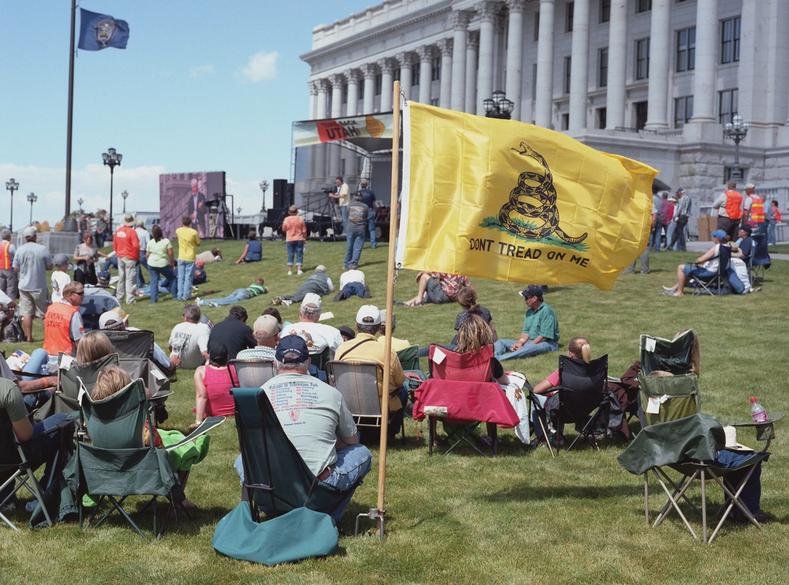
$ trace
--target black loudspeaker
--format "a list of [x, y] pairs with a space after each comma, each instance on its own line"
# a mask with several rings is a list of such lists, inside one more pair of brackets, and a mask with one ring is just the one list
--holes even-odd
[[286, 179], [273, 179], [273, 209], [282, 209], [287, 208], [290, 204], [288, 198], [287, 188], [288, 182]]
[[277, 209], [268, 209], [267, 214], [266, 221], [268, 225], [275, 229], [279, 229], [287, 214], [287, 210], [284, 208]]
[[295, 204], [295, 192], [294, 183], [289, 182], [286, 189], [288, 206]]

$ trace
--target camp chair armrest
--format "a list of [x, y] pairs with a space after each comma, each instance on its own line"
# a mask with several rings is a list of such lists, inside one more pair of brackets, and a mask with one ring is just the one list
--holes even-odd
[[244, 483], [243, 486], [246, 489], [253, 489], [265, 491], [270, 491], [274, 488], [267, 484], [253, 483], [255, 484]]
[[226, 421], [226, 416], [213, 416], [207, 418], [195, 429], [187, 436], [180, 441], [165, 448], [166, 451], [169, 452], [186, 444], [209, 432]]

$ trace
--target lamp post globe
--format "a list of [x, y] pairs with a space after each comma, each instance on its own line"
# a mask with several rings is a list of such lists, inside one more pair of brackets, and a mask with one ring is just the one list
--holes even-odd
[[30, 211], [29, 224], [31, 224], [31, 226], [33, 222], [32, 218], [33, 214], [33, 206], [35, 202], [36, 202], [38, 197], [35, 193], [32, 192], [27, 195], [27, 200], [30, 204]]
[[483, 108], [485, 111], [485, 116], [489, 118], [504, 119], [509, 120], [515, 104], [510, 100], [506, 98], [506, 94], [500, 90], [492, 91], [491, 97], [487, 98], [483, 100]]
[[109, 221], [109, 234], [112, 235], [113, 231], [113, 190], [114, 168], [121, 165], [123, 155], [114, 148], [108, 148], [106, 152], [102, 153], [102, 160], [104, 165], [109, 167], [111, 176], [110, 183], [110, 198]]
[[123, 213], [125, 216], [126, 212], [126, 199], [128, 198], [129, 194], [127, 190], [124, 190], [121, 194], [121, 195], [123, 199]]
[[5, 182], [5, 188], [9, 191], [11, 195], [10, 214], [10, 231], [13, 232], [13, 200], [14, 192], [19, 189], [19, 183], [13, 178], [12, 178]]
[[724, 126], [723, 132], [725, 137], [733, 141], [735, 146], [734, 167], [731, 175], [732, 179], [739, 180], [743, 179], [743, 174], [740, 167], [739, 152], [739, 146], [748, 134], [749, 126], [748, 122], [744, 121], [741, 115], [737, 114], [732, 117], [731, 122], [727, 122]]
[[80, 197], [77, 201], [79, 208], [80, 213], [84, 212], [83, 211], [83, 207], [82, 207], [84, 202], [83, 198]]
[[266, 192], [269, 186], [269, 182], [265, 179], [260, 182], [259, 186], [263, 194], [262, 199], [261, 214], [265, 213], [266, 209], [266, 197], [265, 199]]

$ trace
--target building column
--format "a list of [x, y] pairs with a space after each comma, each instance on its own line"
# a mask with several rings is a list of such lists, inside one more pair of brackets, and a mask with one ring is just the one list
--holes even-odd
[[[332, 74], [329, 78], [332, 87], [331, 96], [331, 118], [339, 118], [343, 116], [342, 101], [342, 95], [343, 83], [345, 79], [343, 74]], [[343, 174], [341, 171], [341, 165], [340, 161], [342, 148], [336, 143], [328, 144], [329, 152], [329, 174], [335, 176]]]
[[569, 132], [580, 132], [587, 127], [588, 68], [589, 62], [589, 0], [575, 0], [574, 6], [571, 57], [571, 70], [569, 108]]
[[412, 78], [413, 54], [407, 52], [405, 53], [401, 53], [397, 55], [397, 60], [399, 64], [400, 72], [400, 87], [402, 92], [406, 99], [410, 99], [411, 94]]
[[752, 145], [766, 146], [766, 140], [759, 127], [769, 122], [767, 115], [767, 87], [769, 39], [768, 28], [770, 0], [743, 0], [741, 12], [741, 31], [740, 60], [738, 68], [738, 113], [752, 126], [746, 141]]
[[625, 124], [625, 95], [627, 40], [627, 0], [611, 0], [609, 28], [608, 63], [606, 106], [606, 129], [613, 130], [617, 128], [623, 128]]
[[363, 65], [361, 68], [364, 79], [363, 114], [369, 114], [373, 112], [374, 108], [375, 77], [377, 73], [375, 65], [367, 63]]
[[352, 69], [345, 73], [348, 88], [346, 110], [346, 114], [348, 117], [357, 115], [359, 93], [359, 87], [360, 75], [358, 70]]
[[477, 115], [484, 115], [483, 100], [491, 96], [493, 89], [493, 67], [494, 53], [495, 23], [498, 7], [497, 3], [490, 1], [484, 1], [476, 5], [480, 20], [479, 53], [476, 111]]
[[[323, 119], [327, 118], [328, 84], [327, 79], [316, 79], [317, 91], [316, 119]], [[326, 149], [325, 145], [314, 145], [316, 170], [315, 175], [318, 179], [319, 183], [324, 183], [327, 177], [326, 160]]]
[[438, 44], [441, 55], [440, 90], [439, 101], [439, 106], [443, 108], [449, 108], [451, 104], [451, 96], [450, 96], [452, 85], [452, 58], [453, 44], [452, 39], [442, 39]]
[[785, 65], [789, 60], [789, 38], [785, 33], [786, 24], [789, 20], [789, 2], [782, 0], [770, 0], [769, 13], [767, 23], [767, 38], [766, 93], [767, 102], [766, 111], [766, 118], [769, 124], [779, 125], [783, 124], [787, 117], [787, 105], [789, 101], [789, 69]]
[[417, 52], [420, 62], [419, 97], [419, 102], [430, 105], [432, 77], [432, 62], [435, 52], [433, 46], [418, 47]]
[[476, 113], [476, 99], [477, 79], [476, 75], [477, 65], [477, 59], [479, 43], [479, 35], [474, 33], [469, 33], [467, 40], [466, 57], [465, 105], [464, 110], [468, 113]]
[[464, 111], [465, 105], [466, 65], [467, 34], [467, 28], [469, 20], [469, 13], [465, 11], [453, 10], [450, 14], [449, 21], [453, 31], [453, 37], [451, 85], [451, 94], [450, 105], [453, 110], [460, 111]]
[[514, 104], [512, 119], [520, 119], [521, 103], [522, 73], [523, 33], [523, 16], [524, 0], [506, 0], [509, 10], [506, 65], [506, 79], [505, 92], [507, 96]]
[[313, 80], [308, 82], [309, 97], [308, 118], [311, 119], [315, 119], [316, 115], [315, 116], [317, 101], [317, 88]]
[[535, 124], [551, 129], [552, 125], [553, 81], [554, 34], [554, 0], [540, 0], [540, 11], [537, 69], [536, 99], [535, 108]]
[[693, 89], [693, 111], [692, 122], [715, 122], [715, 102], [716, 92], [715, 82], [717, 65], [716, 60], [717, 47], [719, 43], [719, 22], [717, 18], [717, 0], [697, 0], [695, 48], [695, 63]]
[[669, 67], [669, 54], [672, 37], [670, 27], [670, 0], [652, 0], [650, 35], [649, 74], [648, 97], [648, 113], [645, 128], [654, 130], [668, 128], [668, 91]]
[[378, 61], [378, 66], [381, 73], [382, 82], [381, 87], [381, 98], [379, 111], [384, 112], [388, 111], [392, 109], [393, 86], [393, 71], [394, 65], [390, 58], [385, 58]]

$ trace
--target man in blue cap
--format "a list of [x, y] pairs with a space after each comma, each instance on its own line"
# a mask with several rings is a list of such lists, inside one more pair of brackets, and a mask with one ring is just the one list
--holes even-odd
[[553, 309], [547, 304], [543, 302], [543, 287], [536, 285], [530, 285], [520, 292], [528, 307], [519, 339], [501, 339], [496, 342], [495, 347], [496, 358], [501, 361], [511, 359], [533, 356], [557, 350], [559, 339], [559, 326]]
[[692, 263], [678, 265], [677, 270], [677, 280], [676, 284], [670, 287], [663, 286], [665, 296], [682, 296], [688, 279], [692, 276], [703, 280], [707, 280], [717, 275], [719, 266], [720, 245], [728, 245], [723, 242], [728, 238], [727, 233], [723, 229], [718, 229], [712, 232], [713, 246], [709, 249]]
[[[298, 335], [289, 335], [282, 338], [277, 346], [275, 356], [278, 375], [263, 384], [262, 388], [266, 393], [285, 433], [308, 467], [319, 480], [343, 492], [347, 492], [347, 496], [335, 510], [321, 510], [339, 521], [352, 496], [353, 492], [370, 470], [372, 456], [369, 450], [360, 443], [355, 422], [339, 391], [309, 374], [310, 356], [306, 341]], [[237, 470], [241, 470], [240, 459], [236, 465]]]

